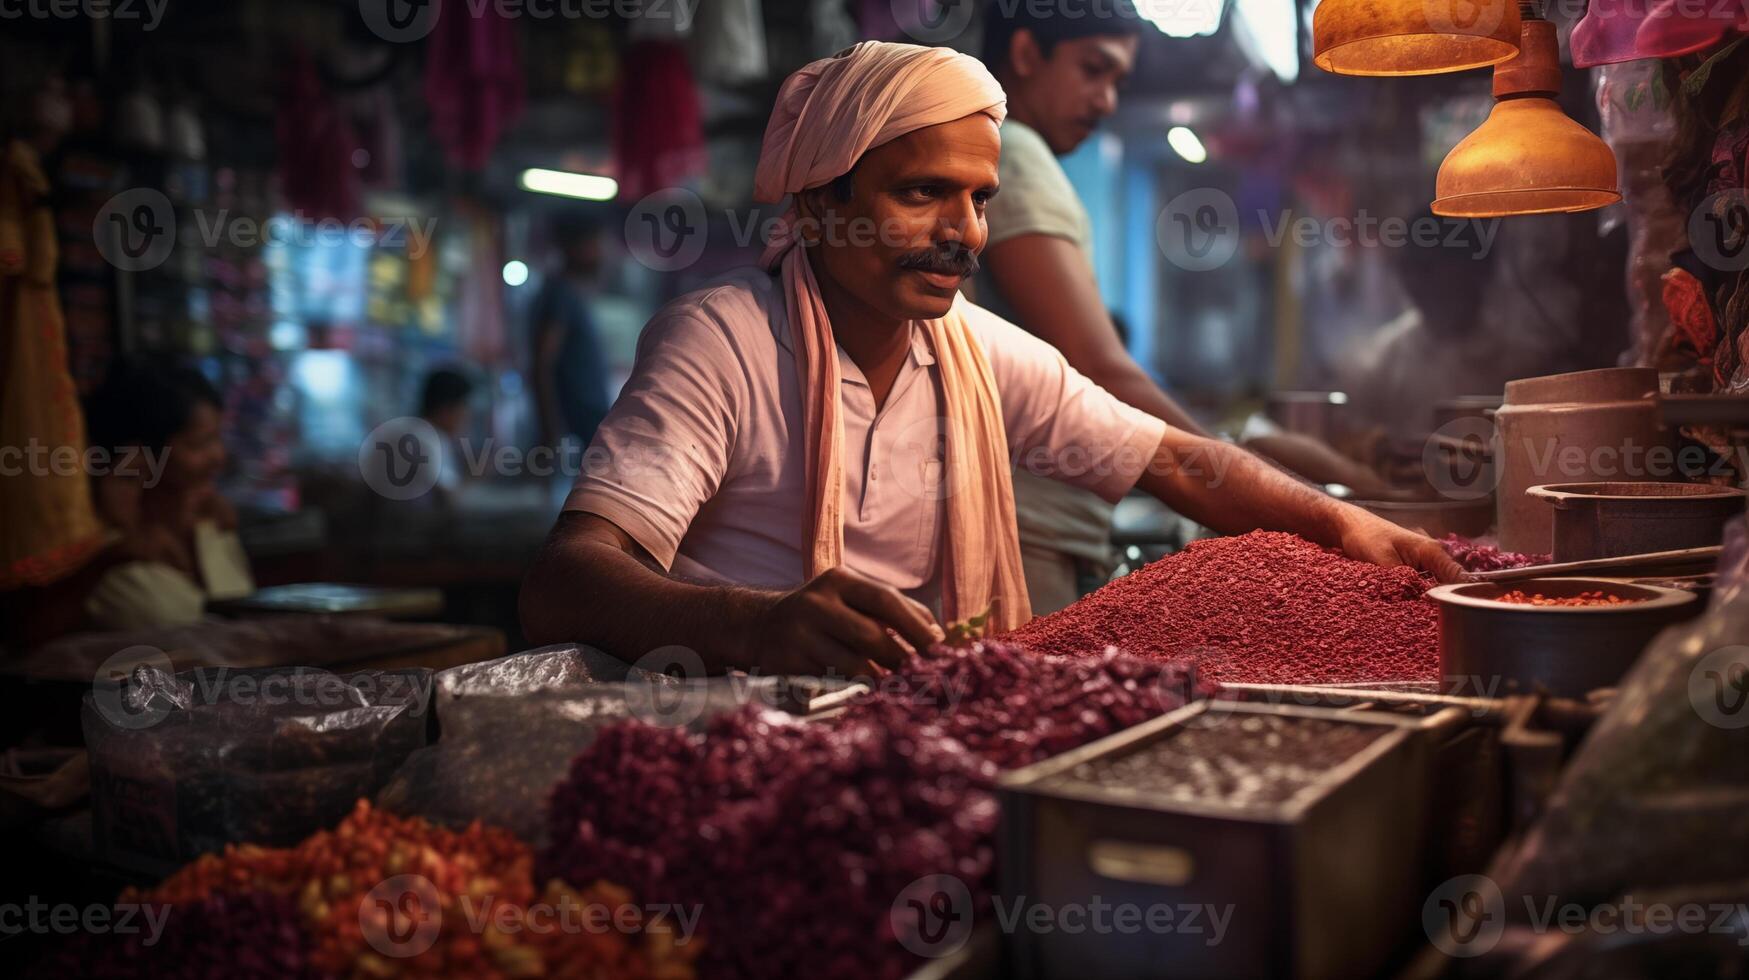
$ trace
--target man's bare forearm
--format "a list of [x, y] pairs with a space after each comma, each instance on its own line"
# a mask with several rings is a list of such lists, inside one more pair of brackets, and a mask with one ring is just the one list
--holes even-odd
[[1227, 535], [1259, 529], [1292, 531], [1327, 547], [1340, 545], [1351, 508], [1302, 483], [1246, 451], [1226, 443], [1170, 429], [1156, 451], [1153, 464], [1138, 483], [1139, 487], [1197, 522]]
[[696, 652], [711, 673], [748, 665], [744, 641], [757, 617], [775, 601], [775, 594], [731, 587], [698, 585], [675, 580], [633, 554], [638, 549], [623, 532], [593, 514], [563, 513], [530, 569], [523, 586], [519, 608], [528, 642], [539, 645], [570, 641], [594, 647], [630, 663], [663, 646], [681, 646]]

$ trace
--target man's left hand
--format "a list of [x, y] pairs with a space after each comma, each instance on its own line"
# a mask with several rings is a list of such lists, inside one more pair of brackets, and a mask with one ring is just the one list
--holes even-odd
[[1358, 508], [1346, 507], [1345, 525], [1340, 537], [1340, 548], [1347, 557], [1383, 566], [1407, 565], [1434, 576], [1442, 583], [1463, 581], [1466, 576], [1462, 568], [1453, 560], [1440, 543], [1424, 534], [1406, 529]]

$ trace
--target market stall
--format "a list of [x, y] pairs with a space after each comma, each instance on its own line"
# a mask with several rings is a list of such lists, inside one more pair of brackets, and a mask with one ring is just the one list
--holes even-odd
[[0, 224], [0, 822], [16, 844], [0, 894], [0, 946], [20, 976], [658, 980], [1241, 977], [1560, 980], [1743, 976], [1749, 953], [1749, 17], [1742, 10], [1340, 0], [1190, 4], [781, 1], [479, 4], [249, 2], [101, 12], [41, 7], [1, 21]]

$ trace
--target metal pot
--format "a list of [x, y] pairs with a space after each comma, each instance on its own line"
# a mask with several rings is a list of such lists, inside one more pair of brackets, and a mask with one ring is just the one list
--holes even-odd
[[[1440, 605], [1440, 657], [1443, 688], [1450, 693], [1489, 697], [1543, 690], [1557, 696], [1583, 698], [1592, 690], [1615, 685], [1661, 629], [1700, 611], [1696, 596], [1687, 591], [1601, 579], [1551, 578], [1499, 583], [1473, 583], [1438, 586], [1426, 594]], [[1589, 606], [1536, 606], [1498, 602], [1497, 597], [1514, 590], [1565, 598], [1595, 591], [1640, 601], [1617, 605]]]
[[1497, 507], [1499, 544], [1507, 551], [1541, 553], [1550, 551], [1554, 517], [1545, 505], [1524, 495], [1528, 488], [1553, 482], [1645, 478], [1663, 475], [1644, 471], [1649, 448], [1666, 447], [1674, 455], [1676, 434], [1660, 425], [1657, 406], [1658, 374], [1655, 369], [1613, 368], [1511, 381], [1505, 386], [1505, 402], [1495, 415], [1499, 477]]
[[1733, 487], [1684, 483], [1599, 482], [1553, 484], [1528, 488], [1527, 495], [1553, 506], [1553, 561], [1563, 562], [1721, 544], [1726, 523], [1745, 511], [1746, 492]]

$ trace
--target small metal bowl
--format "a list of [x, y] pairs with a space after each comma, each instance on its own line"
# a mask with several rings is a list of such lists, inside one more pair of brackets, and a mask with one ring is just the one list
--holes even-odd
[[[1616, 685], [1660, 630], [1701, 610], [1694, 592], [1606, 579], [1548, 578], [1498, 583], [1466, 583], [1438, 586], [1426, 594], [1440, 605], [1440, 657], [1443, 689], [1448, 693], [1491, 698], [1539, 690], [1558, 696], [1583, 698], [1592, 690]], [[1592, 591], [1639, 600], [1626, 604], [1591, 606], [1539, 606], [1500, 602], [1496, 597], [1514, 591], [1564, 598]]]

